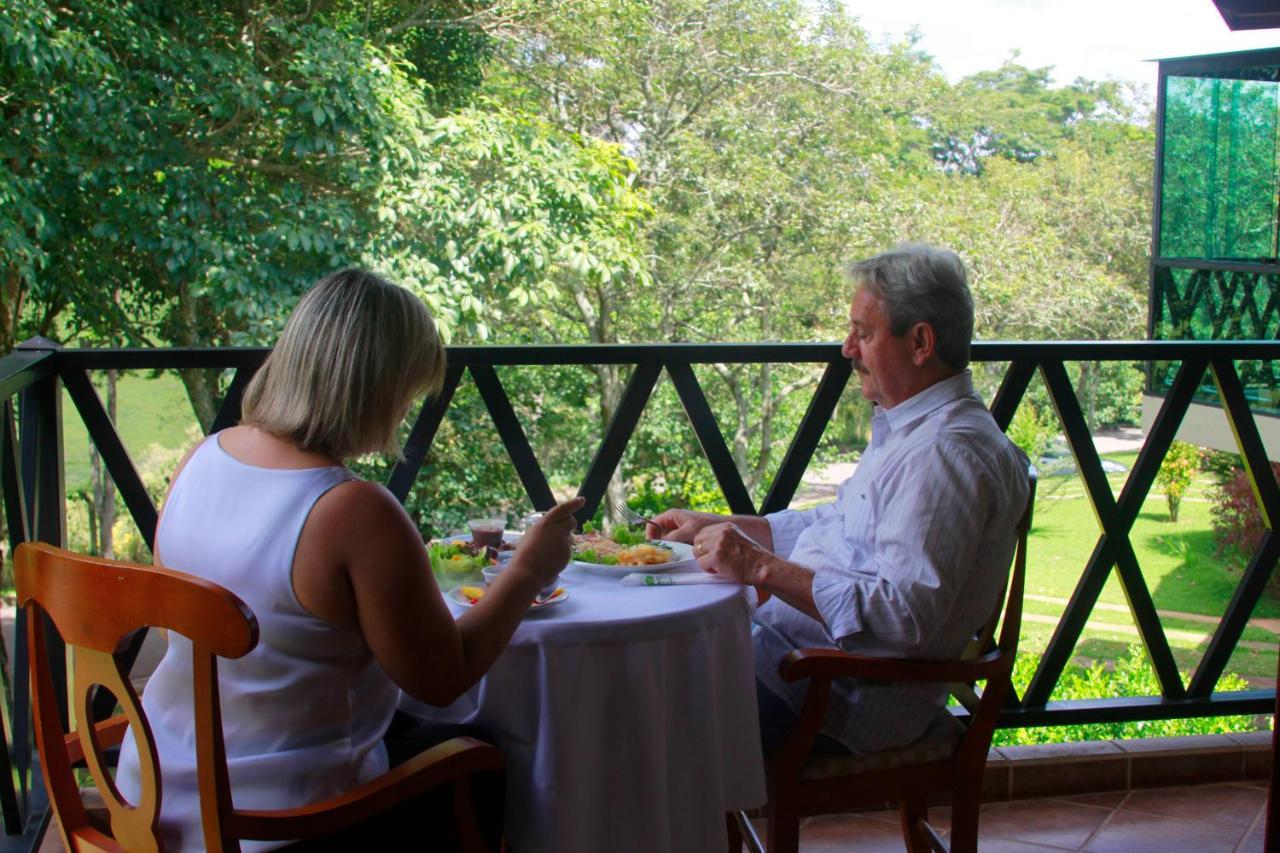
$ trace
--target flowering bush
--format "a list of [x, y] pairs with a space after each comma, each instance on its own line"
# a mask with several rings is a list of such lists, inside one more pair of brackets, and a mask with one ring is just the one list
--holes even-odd
[[[1266, 530], [1252, 486], [1244, 469], [1237, 467], [1234, 474], [1220, 485], [1210, 490], [1212, 505], [1210, 512], [1211, 523], [1217, 539], [1219, 555], [1233, 551], [1238, 556], [1249, 556], [1256, 548]], [[1280, 483], [1280, 463], [1272, 463], [1272, 474]]]
[[1189, 443], [1173, 441], [1157, 474], [1157, 480], [1165, 494], [1171, 521], [1177, 522], [1181, 502], [1193, 481], [1200, 466], [1202, 453], [1198, 447]]

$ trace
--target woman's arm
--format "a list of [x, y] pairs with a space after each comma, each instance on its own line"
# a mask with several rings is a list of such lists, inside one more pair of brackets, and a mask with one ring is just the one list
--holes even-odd
[[575, 524], [572, 513], [582, 502], [577, 500], [558, 505], [525, 535], [508, 567], [476, 606], [455, 622], [436, 585], [421, 536], [403, 508], [385, 488], [365, 481], [350, 481], [331, 490], [317, 502], [306, 522], [294, 560], [294, 587], [299, 600], [308, 611], [328, 621], [358, 625], [379, 664], [403, 690], [419, 700], [436, 705], [450, 704], [485, 673], [508, 642], [538, 591], [566, 564], [570, 553], [570, 534]]

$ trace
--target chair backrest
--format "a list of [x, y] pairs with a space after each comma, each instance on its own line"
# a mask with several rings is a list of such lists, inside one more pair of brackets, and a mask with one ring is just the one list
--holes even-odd
[[[155, 626], [182, 634], [192, 641], [198, 760], [214, 768], [211, 780], [201, 773], [201, 796], [207, 841], [212, 821], [216, 839], [218, 816], [231, 808], [217, 689], [217, 657], [239, 658], [257, 644], [258, 628], [254, 615], [238, 597], [214, 583], [164, 568], [84, 556], [41, 543], [21, 544], [14, 555], [18, 604], [27, 611], [36, 740], [46, 786], [68, 850], [89, 849], [143, 851], [159, 849], [156, 827], [163, 787], [153, 738], [134, 687], [114, 656], [135, 630]], [[126, 724], [135, 738], [141, 771], [142, 792], [138, 804], [125, 803], [104, 763], [103, 749], [122, 740]], [[51, 621], [68, 648], [71, 676], [67, 704], [78, 725], [66, 732], [56, 693], [44, 617]], [[94, 825], [82, 802], [73, 767], [83, 758], [109, 812], [109, 826]], [[93, 695], [99, 685], [114, 695], [123, 713], [103, 723], [92, 724]], [[214, 787], [214, 799], [206, 801], [206, 785]]]
[[[980, 698], [969, 684], [951, 685], [951, 692], [970, 712], [970, 720], [960, 753], [970, 750], [986, 754], [998, 719], [1012, 685], [1010, 678], [1014, 667], [1021, 628], [1029, 531], [1031, 527], [1037, 483], [1037, 471], [1032, 467], [1029, 471], [1029, 490], [1024, 510], [1016, 526], [1017, 537], [1015, 552], [1007, 583], [1007, 590], [988, 623], [979, 634], [981, 645], [972, 650], [982, 653], [998, 650], [1000, 655], [999, 672], [987, 680]], [[1000, 628], [999, 642], [992, 646], [997, 621]], [[1003, 622], [999, 619], [1003, 611]]]

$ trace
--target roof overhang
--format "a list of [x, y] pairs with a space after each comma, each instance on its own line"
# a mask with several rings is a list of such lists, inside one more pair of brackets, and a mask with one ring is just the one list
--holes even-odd
[[1229, 29], [1235, 30], [1262, 29], [1280, 27], [1280, 5], [1273, 0], [1213, 0]]

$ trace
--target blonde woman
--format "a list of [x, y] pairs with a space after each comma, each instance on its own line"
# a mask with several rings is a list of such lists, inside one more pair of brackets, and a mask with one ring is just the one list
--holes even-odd
[[[358, 478], [343, 463], [369, 451], [395, 451], [395, 431], [415, 399], [439, 390], [444, 373], [445, 351], [428, 312], [414, 295], [368, 272], [347, 269], [321, 280], [301, 299], [269, 357], [244, 392], [242, 424], [207, 437], [178, 466], [156, 530], [155, 562], [218, 582], [244, 599], [260, 621], [260, 644], [245, 658], [221, 662], [218, 674], [233, 797], [237, 808], [264, 809], [298, 806], [343, 792], [386, 771], [390, 761], [384, 740], [401, 690], [426, 703], [447, 705], [478, 681], [505, 646], [536, 594], [567, 562], [577, 500], [554, 507], [524, 536], [507, 569], [478, 604], [455, 622], [436, 587], [419, 532], [397, 500], [382, 486]], [[148, 683], [143, 701], [153, 728], [165, 786], [160, 823], [169, 851], [202, 848], [192, 728], [190, 649], [186, 639], [171, 635], [168, 652]], [[117, 774], [120, 790], [135, 802], [139, 793], [138, 766], [132, 738], [126, 738]]]

